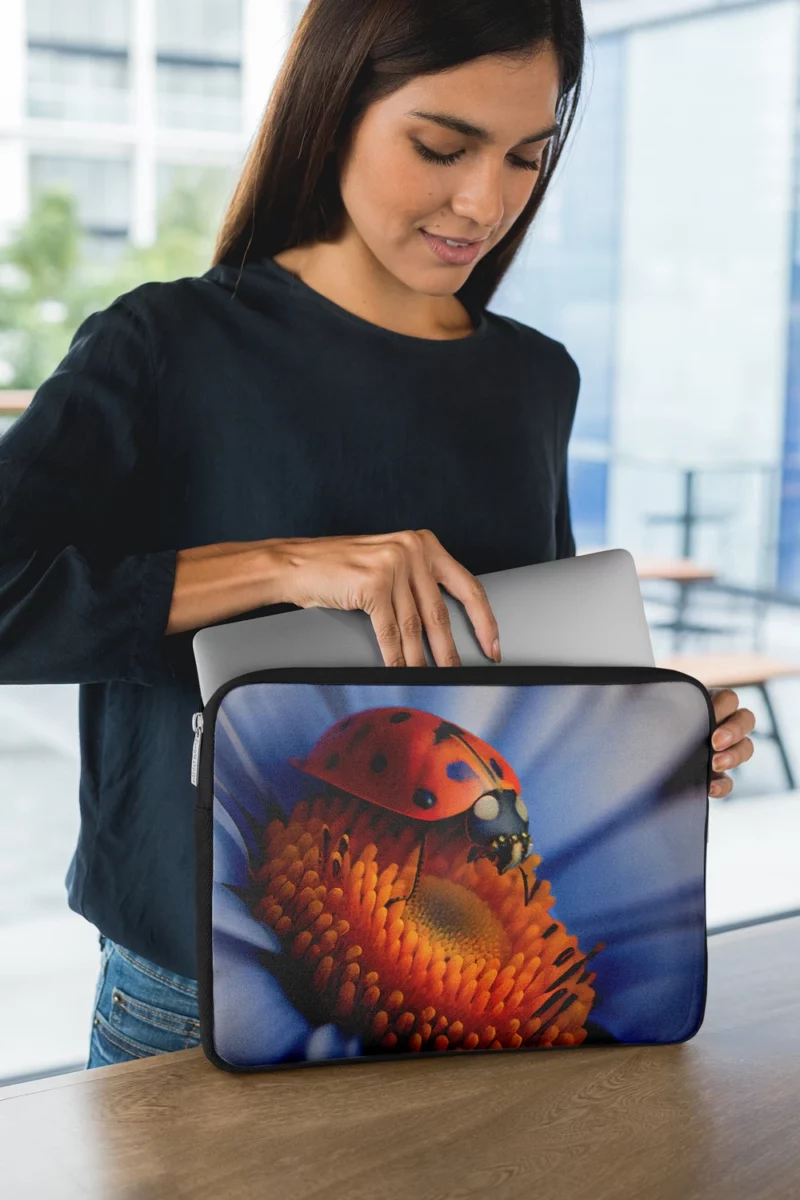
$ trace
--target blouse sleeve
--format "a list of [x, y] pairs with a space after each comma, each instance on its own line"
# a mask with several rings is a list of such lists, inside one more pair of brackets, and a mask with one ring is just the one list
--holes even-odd
[[145, 530], [158, 502], [157, 446], [154, 381], [149, 343], [142, 318], [122, 299], [82, 321], [61, 364], [36, 392], [29, 406], [0, 440], [0, 683], [87, 683], [116, 680], [147, 684], [174, 677], [164, 652], [164, 636], [172, 598], [176, 556], [175, 549], [148, 550]]
[[556, 554], [557, 559], [576, 556], [576, 547], [571, 520], [568, 473], [568, 447], [574, 422], [581, 381], [580, 372], [576, 362], [562, 344], [567, 364], [567, 383], [560, 414], [559, 465], [559, 477], [560, 481], [555, 518]]
[[566, 470], [556, 513], [556, 559], [576, 556], [576, 546], [571, 522], [570, 507]]

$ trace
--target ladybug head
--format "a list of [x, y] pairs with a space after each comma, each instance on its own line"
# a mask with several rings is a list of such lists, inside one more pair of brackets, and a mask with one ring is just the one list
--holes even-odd
[[521, 797], [512, 789], [495, 789], [481, 795], [467, 812], [467, 833], [473, 844], [468, 856], [471, 861], [479, 857], [487, 857], [495, 863], [499, 874], [503, 874], [510, 868], [518, 865], [531, 854], [531, 839], [528, 830], [528, 813]]

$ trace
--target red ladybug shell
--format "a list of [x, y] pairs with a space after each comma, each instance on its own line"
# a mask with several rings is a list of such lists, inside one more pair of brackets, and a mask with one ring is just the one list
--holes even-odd
[[290, 758], [292, 765], [362, 799], [406, 816], [433, 822], [465, 812], [485, 792], [498, 788], [512, 788], [518, 796], [522, 787], [509, 762], [484, 740], [435, 714], [419, 709], [403, 707], [377, 707], [354, 713], [333, 724], [317, 741], [305, 759]]

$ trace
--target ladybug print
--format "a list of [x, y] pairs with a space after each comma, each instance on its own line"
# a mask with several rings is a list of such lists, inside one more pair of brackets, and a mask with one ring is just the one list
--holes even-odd
[[319, 738], [305, 758], [290, 757], [290, 764], [343, 792], [420, 823], [421, 847], [412, 893], [392, 900], [409, 899], [416, 887], [422, 864], [427, 830], [435, 823], [462, 818], [458, 825], [471, 844], [468, 859], [489, 858], [500, 874], [519, 866], [525, 885], [525, 905], [532, 897], [522, 865], [532, 852], [527, 810], [522, 798], [520, 781], [509, 762], [487, 742], [454, 723], [432, 713], [415, 708], [386, 706], [362, 710], [336, 722]]

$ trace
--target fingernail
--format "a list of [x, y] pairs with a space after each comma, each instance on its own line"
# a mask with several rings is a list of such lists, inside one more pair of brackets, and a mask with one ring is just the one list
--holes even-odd
[[732, 731], [726, 730], [716, 732], [713, 741], [715, 748], [721, 749], [729, 745], [733, 739]]
[[714, 755], [713, 764], [713, 768], [716, 770], [724, 770], [733, 764], [733, 755], [729, 753]]
[[500, 650], [499, 639], [495, 638], [493, 642], [492, 649], [492, 655], [496, 662], [500, 662], [501, 658], [501, 654]]
[[710, 794], [712, 797], [716, 797], [720, 795], [720, 787], [716, 784], [712, 784], [710, 788]]

